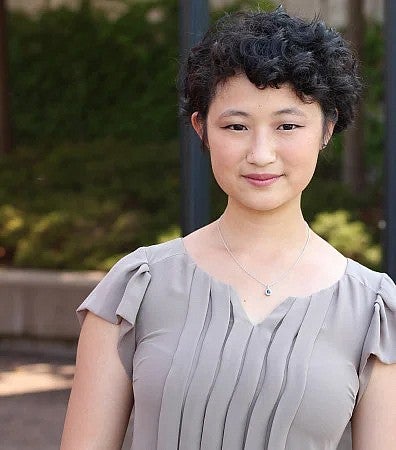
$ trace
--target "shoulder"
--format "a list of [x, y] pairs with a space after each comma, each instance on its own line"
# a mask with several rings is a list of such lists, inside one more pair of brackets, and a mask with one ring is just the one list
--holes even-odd
[[165, 242], [144, 247], [146, 253], [147, 259], [149, 266], [177, 257], [182, 257], [186, 256], [186, 254], [183, 242], [181, 238], [176, 238]]
[[[311, 250], [313, 264], [312, 262], [311, 271], [320, 269], [322, 274], [331, 274], [330, 276], [343, 281], [353, 292], [359, 293], [366, 292], [370, 297], [370, 293], [379, 296], [396, 298], [396, 288], [395, 284], [389, 276], [385, 273], [373, 270], [351, 258], [347, 258], [331, 245], [317, 234], [313, 234]], [[347, 262], [345, 269], [345, 258]], [[340, 271], [344, 271], [341, 276]]]
[[[385, 274], [371, 269], [351, 258], [346, 257], [321, 237], [313, 233], [312, 240], [307, 259], [308, 260], [306, 273], [315, 274], [323, 285], [332, 285], [336, 281], [334, 285], [342, 288], [342, 294], [346, 294], [349, 297], [359, 297], [363, 300], [362, 296], [366, 297], [371, 304], [376, 295], [383, 289], [382, 285]], [[315, 283], [315, 279], [309, 279], [308, 282]]]
[[369, 291], [384, 298], [394, 299], [396, 302], [396, 288], [395, 284], [388, 274], [373, 270], [350, 258], [348, 258], [348, 264], [346, 274], [350, 279], [362, 287], [362, 289]]
[[145, 246], [140, 247], [118, 260], [112, 268], [111, 270], [118, 269], [129, 266], [134, 267], [145, 264], [148, 268], [162, 261], [178, 256], [185, 256], [184, 246], [181, 238], [176, 238], [162, 243]]

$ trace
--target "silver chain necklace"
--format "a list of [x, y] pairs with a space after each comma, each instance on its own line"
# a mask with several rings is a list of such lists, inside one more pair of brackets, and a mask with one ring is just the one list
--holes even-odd
[[258, 279], [245, 268], [236, 258], [231, 251], [224, 238], [220, 228], [220, 218], [216, 222], [217, 227], [219, 235], [224, 246], [229, 254], [235, 262], [246, 274], [257, 282], [265, 288], [264, 292], [266, 296], [271, 296], [272, 292], [272, 287], [280, 282], [289, 275], [289, 273], [293, 270], [300, 260], [304, 253], [310, 239], [310, 228], [306, 221], [307, 234], [305, 242], [303, 247], [297, 258], [293, 264], [282, 274], [280, 278], [274, 282], [269, 284], [268, 283], [264, 283]]

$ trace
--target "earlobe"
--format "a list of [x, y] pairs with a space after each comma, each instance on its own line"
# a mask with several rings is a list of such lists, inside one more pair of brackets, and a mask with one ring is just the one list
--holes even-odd
[[326, 131], [323, 137], [323, 141], [320, 150], [322, 150], [326, 148], [333, 134], [334, 129], [335, 125], [336, 122], [332, 121], [328, 123], [326, 127]]
[[191, 116], [191, 122], [192, 126], [202, 141], [203, 137], [203, 129], [202, 122], [199, 117], [199, 113], [198, 112], [194, 112]]

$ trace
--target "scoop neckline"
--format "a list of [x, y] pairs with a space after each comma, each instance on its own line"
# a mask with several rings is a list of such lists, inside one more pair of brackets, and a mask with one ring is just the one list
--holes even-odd
[[262, 320], [255, 322], [248, 315], [243, 305], [241, 297], [233, 286], [220, 280], [199, 266], [199, 265], [190, 254], [187, 250], [182, 237], [177, 238], [184, 254], [192, 265], [203, 274], [212, 282], [229, 290], [230, 294], [232, 292], [231, 299], [236, 299], [236, 305], [245, 320], [246, 320], [254, 327], [260, 326], [270, 320], [275, 315], [289, 305], [290, 302], [308, 300], [312, 299], [314, 297], [319, 296], [331, 291], [334, 291], [349, 274], [352, 261], [349, 257], [344, 257], [346, 261], [345, 269], [340, 277], [335, 282], [330, 285], [305, 296], [287, 296], [270, 311]]

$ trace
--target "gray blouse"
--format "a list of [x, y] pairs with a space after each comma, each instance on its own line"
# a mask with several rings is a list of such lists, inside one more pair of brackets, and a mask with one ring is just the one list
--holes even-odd
[[306, 297], [288, 297], [261, 322], [254, 324], [250, 321], [235, 290], [230, 286], [215, 279], [199, 267], [186, 251], [182, 239], [178, 238], [162, 244], [140, 248], [120, 260], [76, 310], [81, 324], [88, 310], [108, 321], [120, 325], [118, 349], [120, 359], [133, 383], [134, 395], [133, 437], [132, 450], [264, 450], [309, 450], [352, 449], [350, 419], [368, 383], [372, 364], [368, 357], [372, 353], [385, 363], [396, 363], [396, 287], [388, 275], [375, 272], [350, 259], [342, 278], [331, 286]]

